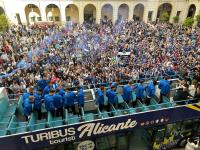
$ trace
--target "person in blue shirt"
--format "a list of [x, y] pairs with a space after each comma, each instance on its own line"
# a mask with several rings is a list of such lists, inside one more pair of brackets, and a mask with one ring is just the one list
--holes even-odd
[[[140, 103], [143, 103], [145, 97], [144, 96], [145, 88], [143, 86], [143, 81], [141, 80], [142, 81], [138, 81], [140, 82], [133, 88], [136, 89], [136, 99], [142, 102]], [[135, 101], [133, 105], [134, 107], [136, 105], [137, 101]]]
[[108, 111], [109, 113], [112, 109], [111, 108], [112, 105], [116, 107], [117, 105], [117, 97], [116, 88], [114, 86], [110, 86], [112, 87], [106, 91], [106, 95], [108, 99]]
[[60, 90], [58, 87], [56, 90], [56, 92], [53, 96], [54, 104], [56, 110], [56, 114], [57, 118], [58, 116], [62, 116], [63, 119], [63, 97], [59, 94]]
[[35, 93], [34, 94], [34, 109], [37, 113], [38, 115], [38, 119], [41, 120], [42, 116], [41, 110], [42, 100], [42, 90], [41, 89], [37, 89], [39, 90]]
[[96, 102], [99, 106], [100, 111], [103, 111], [104, 107], [104, 92], [105, 88], [102, 86], [101, 85], [100, 89], [97, 89], [97, 97]]
[[123, 95], [122, 96], [125, 102], [129, 104], [133, 99], [132, 94], [133, 90], [131, 86], [131, 82], [130, 80], [128, 84], [124, 86], [123, 91]]
[[48, 85], [48, 81], [43, 77], [39, 80], [38, 79], [37, 85], [38, 89], [44, 90], [44, 88]]
[[31, 114], [33, 110], [34, 104], [34, 96], [30, 95], [32, 96], [27, 97], [24, 102], [24, 108], [23, 106], [24, 111], [24, 115], [26, 119], [26, 121], [28, 121], [29, 117]]
[[84, 108], [84, 100], [85, 102], [84, 93], [82, 87], [78, 86], [78, 90], [76, 98], [78, 103], [79, 113], [80, 115], [84, 115], [81, 113], [81, 108]]
[[65, 90], [65, 95], [63, 97], [63, 101], [65, 109], [67, 109], [69, 113], [70, 109], [71, 109], [74, 116], [76, 114], [75, 107], [75, 102], [76, 96], [74, 92], [72, 90], [71, 92], [69, 86], [67, 86]]
[[120, 81], [118, 80], [120, 79], [116, 79], [116, 81], [115, 82], [111, 82], [113, 83], [110, 85], [115, 87], [115, 92], [117, 89]]
[[30, 98], [28, 97], [34, 95], [34, 88], [32, 87], [30, 87], [28, 91], [29, 92], [24, 93], [22, 96], [22, 106], [24, 106], [24, 103], [27, 98]]
[[59, 93], [62, 97], [65, 95], [64, 85], [61, 85]]
[[152, 82], [148, 83], [145, 89], [147, 94], [147, 97], [145, 101], [145, 104], [148, 106], [150, 103], [151, 98], [155, 96], [155, 90], [156, 92], [155, 86], [157, 85], [157, 81], [155, 80]]
[[48, 82], [48, 85], [44, 88], [43, 92], [43, 96], [45, 96], [46, 94], [50, 94], [49, 93], [52, 88], [52, 83], [50, 82]]
[[53, 96], [55, 91], [53, 90], [55, 89], [51, 89], [49, 94], [46, 94], [44, 97], [45, 109], [46, 107], [47, 112], [51, 112], [52, 116], [54, 116], [55, 111], [54, 100]]
[[168, 96], [170, 92], [170, 82], [168, 81], [168, 77], [163, 78], [165, 79], [160, 80], [158, 87], [160, 90], [160, 99], [159, 103], [162, 103], [163, 101], [163, 96], [168, 97]]

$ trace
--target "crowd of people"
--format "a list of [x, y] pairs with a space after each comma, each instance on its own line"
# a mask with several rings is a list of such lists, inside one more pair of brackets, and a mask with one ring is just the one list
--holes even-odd
[[[6, 32], [0, 35], [0, 42], [1, 55], [0, 59], [1, 81], [1, 86], [8, 87], [13, 91], [23, 92], [30, 86], [35, 86], [40, 79], [47, 78], [57, 78], [59, 82], [73, 86], [79, 83], [83, 85], [112, 82], [116, 80], [126, 80], [143, 78], [156, 77], [166, 74], [180, 74], [184, 76], [194, 75], [199, 81], [200, 37], [199, 32], [195, 29], [179, 27], [168, 24], [158, 24], [129, 21], [122, 21], [115, 25], [102, 23], [101, 25], [93, 24], [73, 25], [73, 29], [69, 31], [65, 27], [61, 27], [54, 25], [13, 26]], [[118, 55], [118, 52], [130, 52], [127, 57]]]
[[[121, 20], [114, 24], [110, 21], [105, 21], [100, 24], [73, 24], [69, 29], [68, 25], [61, 27], [55, 24], [37, 24], [30, 26], [19, 25], [10, 27], [6, 32], [0, 34], [0, 86], [5, 87], [17, 95], [25, 92], [23, 99], [25, 103], [27, 98], [31, 101], [36, 101], [39, 92], [45, 101], [53, 101], [52, 95], [56, 95], [56, 99], [65, 96], [66, 89], [71, 92], [72, 87], [77, 87], [79, 91], [77, 95], [71, 93], [71, 96], [81, 101], [80, 106], [83, 106], [84, 96], [82, 86], [90, 88], [98, 84], [100, 88], [98, 92], [101, 95], [102, 86], [111, 83], [110, 91], [105, 92], [107, 97], [112, 99], [116, 89], [115, 83], [120, 85], [120, 81], [130, 85], [129, 80], [151, 78], [157, 79], [164, 76], [177, 75], [184, 78], [184, 81], [191, 82], [191, 77], [198, 82], [200, 81], [200, 33], [198, 28], [187, 28], [180, 25], [175, 25], [163, 23], [147, 23], [136, 21], [131, 21]], [[162, 92], [162, 86], [166, 87], [168, 84], [167, 79], [163, 82], [160, 82], [161, 95], [160, 102], [162, 102], [162, 97], [168, 94], [169, 90]], [[144, 91], [146, 87], [137, 86], [131, 89], [135, 89]], [[139, 92], [135, 94], [139, 100], [143, 101], [143, 97]], [[149, 91], [157, 84], [154, 82], [149, 85]], [[59, 104], [55, 104], [57, 108], [58, 112], [62, 114]], [[54, 106], [46, 104], [47, 110], [52, 111], [48, 107]], [[123, 90], [129, 94], [130, 88]], [[185, 83], [183, 90], [188, 87]], [[127, 99], [127, 94], [122, 98]], [[146, 94], [150, 97], [153, 96]], [[147, 98], [147, 104], [149, 103]]]

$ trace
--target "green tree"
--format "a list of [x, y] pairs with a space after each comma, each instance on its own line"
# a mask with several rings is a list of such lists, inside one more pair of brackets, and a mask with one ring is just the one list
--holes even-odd
[[190, 17], [187, 17], [183, 23], [183, 26], [188, 27], [192, 27], [192, 26], [194, 23], [194, 18]]
[[4, 14], [1, 14], [0, 17], [0, 32], [2, 32], [6, 30], [9, 26], [9, 22], [7, 18]]
[[200, 15], [197, 15], [196, 18], [196, 20], [199, 24], [200, 20]]
[[163, 22], [168, 22], [170, 17], [168, 12], [165, 12], [161, 13], [161, 14], [159, 18], [160, 21]]
[[174, 16], [173, 19], [174, 23], [178, 23], [179, 19], [179, 16]]
[[196, 16], [197, 26], [199, 26], [200, 28], [200, 15], [198, 15]]

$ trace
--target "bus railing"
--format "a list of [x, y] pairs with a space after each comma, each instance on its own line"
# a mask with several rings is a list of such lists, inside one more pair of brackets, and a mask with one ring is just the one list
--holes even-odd
[[[110, 83], [106, 83], [96, 84], [84, 85], [82, 86], [84, 90], [95, 89], [99, 88], [101, 85], [107, 88], [112, 84], [112, 82]], [[14, 100], [18, 100], [21, 95], [23, 95], [23, 93], [18, 93], [16, 94], [8, 94], [9, 100], [14, 101]], [[121, 82], [120, 81], [118, 86], [121, 87], [125, 86], [124, 85], [128, 83], [128, 81], [131, 81], [129, 80], [126, 81]], [[147, 80], [143, 80], [144, 82], [144, 84], [146, 84], [154, 79], [154, 78], [143, 78]], [[179, 78], [172, 78], [168, 80], [172, 82], [176, 81], [179, 82]], [[142, 79], [138, 79], [133, 81], [134, 83], [131, 85], [135, 86], [133, 85], [137, 84], [138, 81]], [[70, 88], [74, 89], [74, 91], [78, 88], [76, 87], [75, 86]], [[178, 75], [174, 76], [172, 77], [178, 77], [176, 76]], [[7, 89], [6, 86], [5, 88]], [[93, 88], [88, 88], [91, 87]], [[156, 78], [158, 77], [154, 77]], [[87, 85], [87, 89], [86, 87]]]
[[[163, 76], [157, 76], [157, 77], [141, 78], [135, 78], [137, 79], [133, 78], [134, 79], [120, 81], [118, 84], [120, 85], [118, 86], [122, 86], [126, 84], [130, 81], [132, 81], [134, 83], [139, 83], [137, 82], [141, 80], [145, 82], [143, 83], [146, 83], [153, 80], [159, 80], [163, 78]], [[82, 86], [84, 90], [95, 88], [99, 88], [101, 86], [109, 87], [114, 81], [110, 82], [106, 82], [91, 84], [85, 84], [80, 86]], [[13, 92], [8, 94], [9, 99], [18, 99], [20, 95], [24, 94], [21, 92], [16, 93], [9, 87], [4, 87], [11, 92]], [[178, 79], [182, 79], [182, 77], [178, 74], [174, 74], [176, 75], [166, 75], [170, 77], [169, 81], [178, 80]], [[77, 86], [75, 86], [71, 85], [70, 88], [74, 90], [78, 89], [77, 88]], [[16, 91], [21, 91], [20, 89]], [[37, 89], [36, 85], [35, 88], [36, 89]]]

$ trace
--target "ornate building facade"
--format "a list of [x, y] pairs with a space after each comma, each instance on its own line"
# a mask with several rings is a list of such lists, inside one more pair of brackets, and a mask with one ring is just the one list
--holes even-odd
[[146, 22], [149, 21], [156, 21], [164, 11], [169, 14], [169, 21], [173, 23], [173, 17], [179, 16], [179, 22], [181, 23], [188, 17], [194, 17], [200, 13], [200, 0], [122, 0], [124, 1], [118, 0], [63, 0], [0, 0], [0, 14], [5, 13], [11, 22], [17, 24], [17, 23], [30, 24], [36, 22], [46, 22], [53, 21], [62, 22], [71, 21], [81, 23], [84, 21], [90, 21], [92, 20], [99, 23], [102, 18], [106, 18], [115, 21], [120, 18], [131, 20], [132, 19], [142, 20]]

